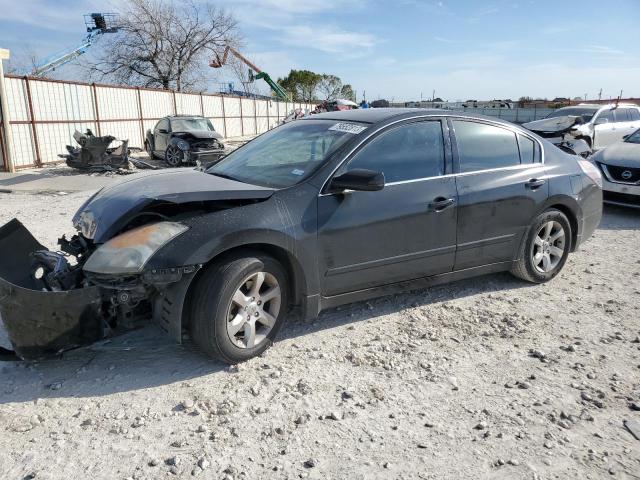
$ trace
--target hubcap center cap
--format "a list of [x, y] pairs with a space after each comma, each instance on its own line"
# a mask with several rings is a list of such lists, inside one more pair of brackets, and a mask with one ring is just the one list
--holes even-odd
[[251, 316], [255, 316], [255, 314], [259, 312], [259, 307], [255, 301], [250, 303], [249, 303], [246, 308], [247, 313]]

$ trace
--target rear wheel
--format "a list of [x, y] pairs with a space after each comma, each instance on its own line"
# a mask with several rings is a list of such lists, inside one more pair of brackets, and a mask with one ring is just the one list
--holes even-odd
[[535, 219], [527, 234], [521, 246], [518, 261], [510, 272], [519, 278], [536, 283], [544, 283], [555, 277], [561, 270], [566, 262], [571, 245], [571, 227], [566, 215], [558, 210], [551, 209], [544, 212]]
[[165, 162], [171, 167], [177, 167], [181, 165], [183, 161], [184, 157], [184, 152], [175, 146], [171, 145], [166, 148], [165, 154]]
[[244, 361], [261, 354], [271, 345], [284, 320], [288, 304], [288, 281], [286, 272], [276, 260], [267, 256], [258, 255], [231, 259], [212, 265], [205, 271], [195, 287], [191, 301], [191, 332], [194, 342], [209, 355], [232, 364]]

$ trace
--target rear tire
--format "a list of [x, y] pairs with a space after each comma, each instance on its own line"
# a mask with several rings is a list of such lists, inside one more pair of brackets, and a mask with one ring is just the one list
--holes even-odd
[[284, 320], [288, 305], [288, 279], [285, 269], [274, 258], [264, 255], [256, 254], [239, 257], [233, 257], [211, 265], [204, 271], [197, 283], [190, 299], [191, 311], [191, 334], [194, 341], [202, 350], [210, 356], [230, 364], [242, 362], [262, 354], [273, 342]]
[[545, 283], [552, 279], [561, 271], [565, 264], [571, 247], [572, 232], [570, 223], [565, 214], [555, 209], [549, 209], [536, 217], [522, 242], [517, 260], [511, 271], [514, 276], [533, 283]]

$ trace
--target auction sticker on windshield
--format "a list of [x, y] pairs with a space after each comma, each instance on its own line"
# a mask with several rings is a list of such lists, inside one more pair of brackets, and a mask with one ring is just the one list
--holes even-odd
[[337, 131], [354, 134], [358, 134], [365, 130], [367, 127], [351, 123], [343, 122], [338, 122], [327, 130]]

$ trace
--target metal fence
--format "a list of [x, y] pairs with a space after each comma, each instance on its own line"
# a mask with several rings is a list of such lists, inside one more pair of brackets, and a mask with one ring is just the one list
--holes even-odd
[[128, 139], [131, 147], [143, 147], [146, 129], [151, 129], [160, 118], [173, 114], [201, 115], [210, 119], [216, 130], [228, 138], [260, 134], [274, 127], [295, 108], [313, 109], [315, 105], [214, 94], [191, 94], [162, 90], [53, 80], [7, 75], [5, 79], [7, 98], [7, 108], [11, 134], [9, 139], [0, 125], [0, 170], [6, 170], [6, 142], [10, 143], [13, 163], [16, 169], [32, 168], [59, 162], [58, 154], [65, 152], [65, 145], [74, 145], [73, 131], [90, 129], [97, 135], [111, 135], [119, 139]]
[[520, 124], [544, 118], [550, 113], [554, 111], [554, 109], [548, 108], [537, 108], [533, 107], [531, 108], [455, 108], [454, 111], [459, 111], [469, 113], [474, 113], [496, 117], [512, 122]]

